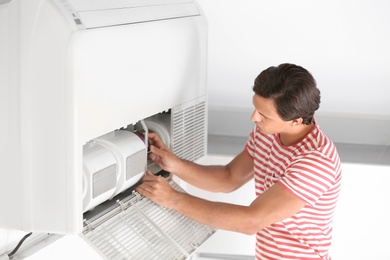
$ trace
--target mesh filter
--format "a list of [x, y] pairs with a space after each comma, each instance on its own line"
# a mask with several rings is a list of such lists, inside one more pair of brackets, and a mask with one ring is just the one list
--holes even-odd
[[[195, 221], [181, 214], [174, 210], [168, 209], [157, 205], [148, 199], [140, 196], [136, 196], [126, 203], [127, 208], [122, 210], [117, 214], [98, 226], [90, 230], [86, 229], [83, 236], [105, 259], [151, 259], [178, 260], [187, 258], [209, 237], [215, 232], [215, 229]], [[182, 190], [177, 184], [170, 180], [170, 184], [177, 190]]]
[[92, 187], [93, 191], [93, 198], [95, 198], [100, 195], [107, 191], [116, 187], [116, 164], [105, 168], [100, 171], [95, 173], [92, 178], [93, 178], [93, 183]]

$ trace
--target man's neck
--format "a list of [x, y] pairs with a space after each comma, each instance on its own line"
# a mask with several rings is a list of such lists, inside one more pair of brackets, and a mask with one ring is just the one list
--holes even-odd
[[280, 142], [285, 146], [290, 146], [295, 144], [302, 140], [311, 130], [314, 126], [313, 122], [312, 124], [308, 125], [302, 124], [292, 127], [290, 131], [282, 133], [279, 134]]

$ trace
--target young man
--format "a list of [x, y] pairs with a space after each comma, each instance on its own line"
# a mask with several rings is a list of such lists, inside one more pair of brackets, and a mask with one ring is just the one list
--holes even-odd
[[313, 117], [320, 104], [320, 92], [312, 75], [304, 68], [291, 64], [283, 64], [265, 70], [255, 79], [253, 100], [254, 110], [251, 118], [255, 126], [243, 151], [225, 166], [203, 166], [178, 158], [162, 143], [158, 136], [153, 133], [149, 135], [152, 160], [165, 170], [175, 174], [185, 181], [205, 190], [219, 192], [230, 192], [240, 187], [254, 177], [257, 197], [249, 206], [244, 206], [208, 201], [175, 191], [169, 185], [164, 179], [147, 173], [137, 191], [160, 205], [174, 209], [189, 217], [214, 227], [249, 234], [257, 234], [256, 251], [256, 259], [330, 259], [329, 250], [331, 244], [333, 215], [340, 190], [341, 178], [340, 160], [334, 145], [320, 129]]

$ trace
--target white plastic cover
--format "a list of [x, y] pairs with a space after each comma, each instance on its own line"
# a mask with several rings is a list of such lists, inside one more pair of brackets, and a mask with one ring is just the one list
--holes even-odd
[[109, 0], [96, 0], [92, 1], [86, 0], [57, 0], [64, 8], [72, 18], [77, 17], [76, 22], [81, 24], [87, 29], [99, 28], [104, 27], [151, 21], [184, 17], [200, 15], [200, 12], [192, 0], [119, 0], [115, 1]]
[[[84, 30], [74, 26], [79, 11], [75, 11], [75, 20], [70, 20], [59, 8], [61, 3], [68, 0], [13, 0], [0, 7], [0, 53], [4, 59], [0, 59], [0, 121], [4, 123], [0, 129], [0, 163], [2, 170], [0, 177], [0, 203], [6, 210], [0, 213], [0, 224], [2, 228], [18, 229], [28, 231], [54, 233], [79, 233], [83, 226], [83, 145], [93, 139], [153, 115], [206, 96], [206, 27], [205, 18], [201, 15], [184, 18], [163, 20]], [[172, 5], [185, 5], [188, 3], [173, 3]], [[98, 1], [79, 1], [94, 3]]]
[[[105, 259], [133, 259], [137, 260], [152, 259], [164, 259], [181, 260], [186, 259], [207, 239], [215, 232], [214, 228], [195, 221], [185, 216], [174, 210], [165, 208], [157, 205], [148, 199], [137, 195], [131, 199], [126, 203], [121, 203], [120, 212], [99, 225], [95, 227], [87, 225], [84, 232], [83, 237]], [[180, 191], [185, 192], [171, 178], [170, 181], [171, 186]]]

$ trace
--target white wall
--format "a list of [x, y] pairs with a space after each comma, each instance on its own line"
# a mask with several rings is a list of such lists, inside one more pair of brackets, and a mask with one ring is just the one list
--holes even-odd
[[322, 93], [322, 101], [319, 113], [327, 117], [336, 116], [346, 118], [371, 119], [385, 121], [390, 130], [390, 98], [390, 9], [390, 2], [385, 0], [362, 0], [358, 1], [348, 0], [339, 1], [333, 0], [299, 0], [295, 1], [283, 0], [270, 1], [248, 0], [198, 0], [209, 21], [209, 56], [208, 71], [209, 105], [211, 112], [224, 110], [249, 111], [253, 108], [251, 102], [253, 81], [260, 71], [272, 65], [288, 62], [301, 65], [312, 72]]
[[341, 192], [334, 219], [334, 224], [333, 245], [331, 250], [333, 260], [341, 260], [346, 259], [363, 260], [370, 259], [381, 260], [390, 259], [390, 252], [389, 248], [390, 242], [390, 225], [387, 224], [390, 217], [390, 189], [387, 187], [390, 180], [390, 167], [388, 166], [343, 163], [343, 176]]

